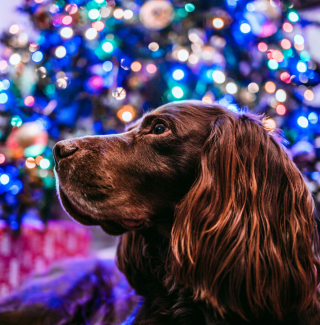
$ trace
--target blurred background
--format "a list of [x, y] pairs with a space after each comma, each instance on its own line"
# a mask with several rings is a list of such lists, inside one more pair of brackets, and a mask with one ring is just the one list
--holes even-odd
[[320, 205], [320, 126], [319, 122], [320, 104], [320, 5], [318, 0], [260, 0], [250, 1], [240, 0], [190, 1], [172, 0], [127, 1], [103, 0], [13, 0], [1, 2], [0, 19], [0, 287], [0, 297], [6, 295], [34, 271], [43, 272], [54, 262], [66, 258], [98, 254], [108, 256], [114, 253], [115, 239], [105, 234], [98, 228], [87, 228], [71, 221], [61, 208], [56, 195], [53, 168], [52, 146], [59, 140], [94, 134], [115, 134], [123, 131], [126, 125], [150, 109], [174, 100], [197, 99], [209, 103], [216, 102], [230, 110], [245, 109], [265, 114], [265, 123], [270, 129], [281, 128], [288, 141], [287, 145], [295, 162], [302, 172], [315, 201], [318, 213]]

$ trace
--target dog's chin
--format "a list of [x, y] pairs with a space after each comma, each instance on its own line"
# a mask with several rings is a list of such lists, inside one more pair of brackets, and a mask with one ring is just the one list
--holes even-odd
[[93, 218], [88, 214], [83, 213], [76, 205], [72, 203], [62, 189], [59, 186], [59, 190], [58, 190], [60, 201], [66, 212], [74, 219], [80, 223], [84, 225], [99, 225], [99, 222]]
[[78, 222], [84, 225], [91, 226], [99, 225], [106, 233], [115, 236], [121, 235], [130, 230], [139, 229], [142, 225], [142, 221], [128, 220], [121, 220], [123, 225], [119, 224], [119, 223], [112, 220], [102, 219], [96, 219], [80, 210], [76, 205], [71, 202], [59, 185], [59, 190], [58, 190], [60, 201], [66, 212], [74, 219]]

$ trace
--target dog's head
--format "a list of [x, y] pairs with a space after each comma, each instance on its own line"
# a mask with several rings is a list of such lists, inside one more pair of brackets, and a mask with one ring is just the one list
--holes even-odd
[[138, 229], [158, 224], [171, 230], [173, 222], [173, 213], [176, 205], [189, 190], [195, 180], [200, 161], [200, 155], [203, 144], [209, 133], [211, 113], [217, 115], [228, 114], [225, 110], [219, 107], [208, 107], [191, 102], [187, 104], [168, 104], [147, 114], [130, 127], [127, 132], [117, 135], [83, 137], [71, 140], [62, 141], [56, 144], [53, 150], [56, 163], [57, 186], [61, 202], [67, 212], [76, 220], [86, 225], [100, 225], [107, 233], [117, 235], [133, 229]]
[[153, 227], [163, 228], [170, 235], [171, 245], [167, 268], [176, 283], [182, 283], [193, 291], [194, 299], [204, 301], [213, 308], [215, 314], [223, 317], [226, 313], [231, 312], [246, 318], [267, 312], [280, 319], [291, 310], [306, 310], [315, 300], [318, 279], [316, 269], [320, 270], [320, 265], [316, 255], [318, 250], [312, 198], [299, 171], [289, 158], [276, 133], [265, 129], [262, 118], [256, 115], [235, 113], [218, 106], [208, 105], [195, 101], [188, 101], [165, 105], [147, 114], [124, 133], [119, 135], [87, 137], [58, 142], [54, 149], [58, 189], [61, 201], [66, 211], [78, 221], [85, 224], [100, 225], [108, 233], [117, 235], [127, 231]]

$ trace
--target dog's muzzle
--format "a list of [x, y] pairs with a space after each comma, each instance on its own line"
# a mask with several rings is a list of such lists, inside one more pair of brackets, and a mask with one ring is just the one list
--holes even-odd
[[64, 158], [68, 157], [72, 155], [79, 149], [77, 145], [74, 141], [66, 140], [65, 140], [57, 143], [53, 148], [54, 160], [55, 158], [56, 165]]

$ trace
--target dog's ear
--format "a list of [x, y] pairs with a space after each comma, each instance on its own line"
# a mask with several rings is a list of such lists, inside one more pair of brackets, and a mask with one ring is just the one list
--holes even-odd
[[315, 300], [319, 262], [313, 251], [318, 251], [316, 230], [313, 214], [313, 201], [300, 173], [276, 138], [275, 133], [270, 134], [264, 127], [260, 117], [252, 114], [228, 114], [217, 116], [212, 123], [211, 132], [203, 147], [201, 159], [201, 168], [197, 180], [187, 195], [177, 207], [175, 223], [172, 231], [171, 252], [171, 276], [184, 285], [192, 289], [196, 300], [204, 301], [213, 307], [216, 316], [224, 317], [226, 313], [234, 313], [245, 319], [260, 316], [267, 313], [279, 320], [291, 311], [305, 311]]

